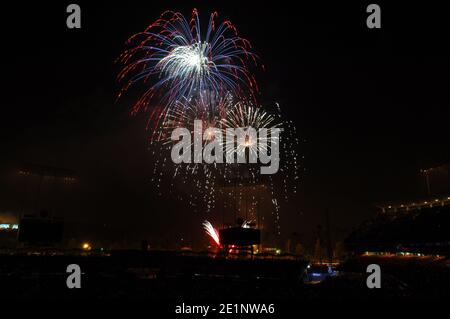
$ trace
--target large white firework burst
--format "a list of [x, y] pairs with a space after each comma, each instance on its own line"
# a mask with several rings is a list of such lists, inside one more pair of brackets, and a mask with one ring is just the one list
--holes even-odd
[[189, 21], [179, 12], [167, 11], [144, 31], [136, 34], [128, 39], [129, 48], [120, 56], [119, 61], [124, 65], [118, 76], [119, 81], [123, 81], [124, 85], [119, 97], [133, 85], [142, 82], [147, 84], [147, 88], [135, 104], [133, 110], [135, 112], [142, 108], [147, 109], [152, 101], [157, 105], [163, 105], [158, 112], [160, 116], [182, 99], [199, 98], [206, 91], [221, 95], [231, 93], [235, 96], [254, 96], [259, 91], [253, 75], [249, 70], [249, 65], [257, 65], [257, 56], [251, 52], [251, 45], [247, 40], [239, 36], [236, 29], [230, 21], [225, 21], [217, 25], [214, 23], [218, 13], [211, 13], [205, 34], [201, 32], [201, 26], [198, 13], [195, 8]]

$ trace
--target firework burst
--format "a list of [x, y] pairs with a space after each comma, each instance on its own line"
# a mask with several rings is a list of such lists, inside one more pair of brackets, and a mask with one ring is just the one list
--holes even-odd
[[[299, 159], [297, 153], [300, 143], [292, 121], [284, 121], [278, 103], [275, 110], [261, 107], [257, 104], [258, 86], [249, 67], [258, 65], [256, 55], [252, 53], [250, 43], [238, 35], [235, 27], [228, 20], [216, 25], [217, 13], [211, 13], [207, 27], [202, 30], [198, 13], [195, 8], [190, 19], [177, 12], [168, 11], [143, 31], [131, 36], [127, 42], [128, 48], [119, 58], [122, 68], [117, 78], [123, 85], [119, 98], [133, 87], [140, 84], [144, 86], [143, 92], [133, 105], [132, 114], [141, 110], [149, 111], [148, 128], [151, 128], [151, 149], [153, 157], [154, 173], [151, 181], [159, 188], [166, 174], [173, 180], [171, 186], [186, 185], [188, 190], [188, 201], [195, 211], [210, 212], [215, 208], [217, 197], [225, 195], [225, 188], [233, 188], [233, 200], [240, 201], [247, 196], [241, 192], [237, 194], [236, 188], [252, 188], [250, 208], [255, 212], [259, 206], [258, 199], [255, 194], [261, 185], [269, 191], [275, 219], [279, 230], [280, 190], [282, 184], [285, 200], [290, 192], [296, 192], [296, 184], [299, 178]], [[263, 178], [260, 173], [260, 165], [253, 163], [244, 165], [224, 163], [183, 163], [175, 165], [171, 160], [171, 134], [175, 128], [187, 128], [190, 132], [194, 132], [194, 123], [200, 119], [203, 134], [209, 128], [218, 128], [224, 137], [228, 129], [265, 129], [266, 135], [246, 135], [245, 140], [237, 143], [237, 148], [225, 139], [222, 145], [226, 155], [236, 152], [240, 158], [270, 152], [270, 147], [276, 144], [280, 151], [280, 160], [284, 163], [276, 175]], [[206, 220], [203, 225], [209, 236], [220, 246], [217, 230]], [[283, 129], [281, 136], [270, 134], [273, 129]], [[214, 137], [201, 139], [203, 144], [208, 144]], [[204, 208], [197, 203], [204, 201]]]
[[282, 124], [280, 120], [274, 115], [264, 110], [264, 108], [255, 106], [250, 102], [239, 101], [226, 109], [226, 114], [221, 121], [222, 129], [225, 135], [227, 129], [234, 129], [238, 128], [248, 132], [248, 130], [253, 129], [256, 131], [260, 129], [266, 129], [266, 134], [264, 137], [260, 134], [256, 136], [247, 135], [245, 141], [237, 144], [236, 150], [234, 140], [226, 142], [225, 151], [228, 155], [235, 152], [240, 156], [245, 155], [247, 149], [250, 151], [248, 157], [256, 157], [261, 152], [268, 152], [274, 143], [279, 144], [279, 137], [271, 134], [275, 128], [281, 128]]
[[176, 103], [185, 99], [197, 98], [202, 99], [211, 95], [219, 96], [229, 93], [238, 97], [245, 95], [255, 96], [258, 89], [255, 79], [248, 69], [249, 64], [257, 65], [257, 57], [250, 51], [251, 47], [248, 41], [238, 36], [236, 29], [228, 20], [216, 26], [215, 21], [218, 13], [212, 13], [205, 33], [202, 33], [198, 12], [195, 8], [189, 21], [180, 13], [167, 11], [144, 31], [136, 34], [129, 38], [127, 42], [129, 48], [120, 56], [119, 61], [124, 65], [117, 79], [125, 83], [119, 97], [135, 84], [142, 82], [150, 84], [132, 108], [134, 113], [143, 108], [147, 109], [152, 101], [163, 106], [154, 110], [150, 117], [157, 118], [164, 115], [164, 111], [173, 107]]
[[[279, 105], [264, 108], [245, 101], [239, 101], [235, 102], [231, 96], [227, 96], [219, 100], [209, 101], [207, 105], [202, 101], [187, 100], [180, 102], [168, 112], [165, 120], [162, 124], [161, 135], [165, 137], [154, 143], [154, 147], [161, 147], [155, 151], [157, 160], [154, 162], [155, 180], [159, 177], [158, 172], [165, 171], [173, 182], [174, 186], [186, 185], [189, 190], [187, 200], [195, 211], [208, 213], [220, 209], [220, 198], [226, 197], [230, 189], [233, 194], [234, 200], [243, 201], [247, 196], [248, 206], [255, 211], [260, 199], [256, 196], [248, 196], [244, 192], [236, 191], [235, 187], [256, 191], [261, 185], [265, 185], [273, 207], [274, 220], [278, 222], [281, 203], [295, 193], [300, 174], [299, 140], [295, 127], [292, 122], [283, 119]], [[186, 128], [193, 134], [194, 130], [194, 120], [202, 119], [202, 133], [205, 137], [206, 128], [217, 127], [225, 137], [227, 128], [238, 128], [247, 129], [251, 127], [257, 129], [266, 129], [268, 133], [265, 137], [258, 134], [254, 140], [247, 139], [244, 143], [236, 145], [224, 139], [222, 146], [225, 154], [232, 152], [244, 154], [249, 157], [251, 153], [270, 152], [270, 146], [277, 143], [279, 147], [281, 164], [278, 173], [273, 176], [265, 176], [260, 174], [260, 163], [251, 164], [211, 163], [184, 163], [173, 165], [170, 159], [170, 152], [173, 142], [170, 138], [170, 132], [179, 127]], [[276, 128], [281, 129], [283, 133], [274, 136], [269, 132]], [[202, 141], [203, 146], [212, 141], [207, 138]]]

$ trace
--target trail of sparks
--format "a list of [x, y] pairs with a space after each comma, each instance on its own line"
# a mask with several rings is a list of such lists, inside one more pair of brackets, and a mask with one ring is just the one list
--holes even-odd
[[210, 222], [206, 220], [203, 224], [203, 227], [206, 232], [213, 240], [216, 244], [218, 246], [220, 246], [220, 240], [218, 231], [214, 228]]

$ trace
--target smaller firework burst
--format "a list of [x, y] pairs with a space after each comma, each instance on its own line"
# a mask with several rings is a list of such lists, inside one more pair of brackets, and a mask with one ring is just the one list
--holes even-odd
[[[296, 192], [297, 183], [299, 178], [299, 164], [298, 160], [299, 140], [295, 127], [290, 121], [284, 121], [278, 104], [271, 108], [263, 108], [241, 100], [236, 103], [230, 94], [223, 98], [193, 99], [180, 101], [166, 116], [152, 143], [152, 149], [159, 149], [153, 153], [156, 155], [155, 166], [155, 182], [160, 181], [162, 177], [162, 171], [172, 175], [172, 185], [177, 185], [190, 190], [188, 202], [192, 204], [195, 211], [208, 213], [217, 208], [218, 188], [230, 186], [247, 186], [264, 184], [271, 193], [275, 219], [278, 223], [281, 199], [287, 200], [291, 194]], [[173, 130], [177, 128], [186, 128], [194, 135], [194, 124], [196, 120], [201, 120], [202, 124], [203, 147], [210, 142], [215, 136], [210, 139], [205, 135], [208, 128], [215, 127], [222, 131], [222, 136], [226, 138], [226, 130], [230, 128], [239, 128], [246, 130], [251, 127], [256, 130], [263, 129], [267, 130], [268, 135], [246, 136], [244, 143], [235, 143], [223, 138], [222, 145], [225, 155], [234, 152], [241, 156], [250, 157], [251, 154], [256, 155], [262, 152], [267, 153], [271, 151], [270, 147], [276, 143], [279, 147], [281, 165], [278, 173], [273, 176], [265, 176], [260, 174], [260, 163], [251, 164], [248, 160], [245, 164], [227, 163], [215, 163], [208, 164], [204, 162], [197, 163], [193, 162], [187, 163], [173, 164], [170, 158], [171, 148], [174, 142], [170, 137]], [[270, 131], [276, 128], [283, 130], [281, 135], [272, 135]], [[256, 199], [249, 204], [257, 207]], [[191, 140], [191, 148], [195, 142]], [[199, 205], [200, 200], [203, 204]]]
[[279, 136], [271, 134], [274, 129], [282, 127], [282, 122], [278, 120], [276, 116], [266, 111], [261, 107], [254, 106], [251, 102], [239, 101], [226, 109], [226, 114], [220, 122], [225, 135], [227, 129], [241, 129], [247, 132], [250, 132], [247, 130], [255, 130], [255, 132], [261, 129], [265, 129], [265, 135], [260, 134], [254, 135], [247, 134], [244, 141], [237, 143], [237, 149], [235, 149], [235, 140], [226, 141], [225, 150], [227, 155], [236, 152], [240, 157], [244, 156], [247, 149], [249, 150], [249, 157], [257, 158], [258, 154], [262, 152], [267, 153], [272, 145], [279, 143]]

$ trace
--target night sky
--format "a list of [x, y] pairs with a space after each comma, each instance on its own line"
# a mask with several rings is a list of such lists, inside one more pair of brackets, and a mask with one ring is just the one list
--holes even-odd
[[[218, 11], [220, 20], [229, 18], [237, 27], [240, 35], [248, 39], [265, 66], [265, 71], [258, 72], [257, 79], [261, 86], [261, 100], [267, 103], [279, 102], [286, 116], [294, 120], [304, 142], [299, 151], [305, 158], [299, 194], [282, 214], [283, 234], [301, 233], [305, 241], [313, 241], [316, 225], [324, 223], [324, 210], [329, 209], [335, 239], [339, 238], [374, 213], [374, 203], [425, 196], [425, 187], [418, 169], [450, 162], [449, 95], [450, 66], [448, 37], [449, 27], [444, 10], [434, 5], [415, 7], [409, 4], [394, 6], [378, 2], [382, 9], [382, 30], [370, 30], [365, 25], [367, 4], [303, 5], [296, 7], [291, 2], [215, 1], [182, 1], [178, 3], [146, 1], [96, 2], [79, 1], [82, 11], [82, 29], [66, 29], [66, 6], [71, 2], [54, 4], [44, 2], [6, 6], [1, 23], [2, 41], [2, 93], [0, 133], [1, 153], [0, 212], [16, 213], [24, 207], [31, 211], [35, 204], [32, 196], [24, 200], [21, 183], [13, 174], [16, 166], [24, 162], [68, 168], [77, 172], [77, 183], [59, 188], [56, 196], [43, 197], [36, 206], [51, 207], [57, 215], [72, 221], [101, 225], [120, 237], [134, 236], [176, 242], [182, 237], [194, 241], [203, 235], [197, 218], [166, 194], [159, 196], [150, 183], [152, 168], [145, 114], [130, 116], [130, 108], [135, 97], [129, 96], [116, 102], [119, 86], [115, 79], [119, 66], [114, 62], [124, 48], [124, 42], [130, 35], [142, 30], [168, 8], [189, 15], [192, 8], [197, 7], [204, 22], [212, 11]], [[27, 192], [33, 193], [31, 184]]]

